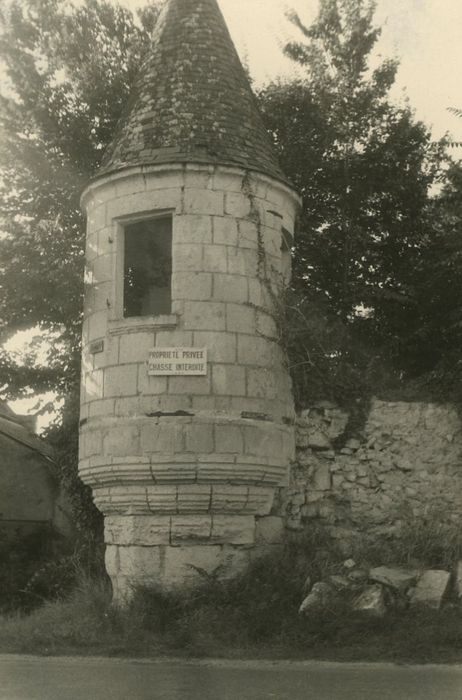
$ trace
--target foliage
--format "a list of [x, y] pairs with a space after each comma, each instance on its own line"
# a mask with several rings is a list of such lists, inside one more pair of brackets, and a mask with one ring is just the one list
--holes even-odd
[[[420, 614], [413, 610], [391, 613], [381, 620], [359, 616], [340, 606], [334, 611], [306, 619], [298, 614], [307, 575], [314, 582], [342, 569], [343, 558], [323, 531], [314, 529], [272, 555], [255, 560], [249, 569], [232, 580], [224, 581], [212, 575], [204, 576], [198, 587], [179, 593], [144, 587], [136, 590], [132, 602], [125, 608], [110, 607], [111, 596], [107, 581], [82, 575], [73, 593], [62, 600], [47, 603], [27, 617], [2, 618], [0, 626], [0, 647], [1, 651], [54, 654], [88, 653], [154, 657], [167, 653], [191, 655], [285, 658], [289, 657], [358, 660], [460, 661], [462, 645], [462, 618], [459, 610], [452, 607]], [[358, 560], [363, 561], [364, 549]]]
[[[61, 452], [65, 480], [71, 485], [78, 512], [83, 515], [89, 498], [75, 480], [81, 325], [83, 301], [84, 221], [79, 202], [81, 192], [98, 165], [129, 96], [130, 88], [149, 41], [159, 8], [156, 3], [139, 11], [137, 18], [127, 9], [104, 0], [87, 0], [76, 6], [64, 0], [7, 0], [0, 10], [0, 58], [7, 77], [0, 98], [0, 121], [2, 136], [0, 147], [0, 207], [1, 211], [0, 262], [1, 275], [0, 314], [0, 340], [4, 341], [20, 329], [38, 327], [51, 338], [48, 356], [40, 361], [32, 353], [21, 366], [4, 351], [0, 351], [0, 392], [8, 399], [50, 390], [65, 398], [64, 425], [61, 431], [54, 426], [51, 437]], [[94, 520], [96, 516], [91, 510], [85, 517]]]
[[[428, 365], [419, 366], [419, 358], [409, 339], [409, 321], [415, 331], [420, 322], [419, 303], [429, 292], [420, 273], [427, 261], [425, 257], [432, 231], [430, 189], [439, 176], [444, 143], [432, 143], [428, 129], [415, 119], [410, 107], [393, 105], [388, 95], [398, 68], [394, 61], [385, 61], [373, 69], [369, 67], [380, 30], [373, 26], [374, 3], [363, 0], [322, 0], [318, 17], [308, 29], [295, 14], [291, 19], [303, 35], [303, 40], [286, 45], [286, 53], [301, 66], [304, 76], [291, 82], [270, 84], [260, 95], [266, 121], [280, 155], [283, 168], [303, 196], [303, 205], [294, 254], [294, 289], [298, 308], [312, 334], [326, 350], [332, 369], [327, 371], [327, 383], [340, 400], [348, 392], [337, 390], [338, 380], [347, 386], [367, 365], [387, 367], [392, 361], [398, 370], [428, 370]], [[316, 371], [323, 373], [328, 362], [325, 355], [321, 365], [307, 361], [308, 373], [306, 380], [315, 394], [321, 387]]]
[[38, 326], [44, 331], [54, 331], [53, 345], [45, 366], [29, 367], [29, 372], [9, 371], [3, 390], [7, 396], [17, 396], [23, 389], [52, 389], [64, 396], [74, 391], [79, 371], [79, 349], [83, 288], [84, 222], [79, 203], [80, 194], [100, 162], [101, 156], [112, 135], [144, 52], [157, 14], [156, 6], [140, 12], [140, 25], [128, 10], [101, 0], [88, 0], [79, 7], [70, 6], [63, 0], [10, 0], [1, 10], [0, 56], [6, 70], [7, 80], [0, 99], [0, 122], [2, 127], [0, 196], [3, 234], [0, 240], [0, 258], [2, 262], [2, 292], [0, 306], [1, 331], [4, 338], [23, 328]]

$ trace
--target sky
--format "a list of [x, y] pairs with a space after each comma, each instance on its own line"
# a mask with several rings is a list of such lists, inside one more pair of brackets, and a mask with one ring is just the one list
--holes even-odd
[[[448, 112], [447, 107], [462, 107], [462, 0], [378, 0], [376, 21], [383, 29], [378, 51], [384, 57], [398, 57], [401, 63], [393, 98], [400, 101], [406, 93], [419, 118], [432, 127], [436, 139], [447, 131], [451, 131], [457, 140], [462, 140], [462, 122]], [[306, 25], [316, 17], [319, 0], [218, 0], [241, 58], [248, 66], [257, 86], [280, 75], [289, 76], [294, 73], [294, 64], [282, 55], [282, 46], [286, 41], [299, 35], [284, 15], [287, 10], [294, 9]], [[144, 4], [147, 0], [119, 0], [132, 9]]]

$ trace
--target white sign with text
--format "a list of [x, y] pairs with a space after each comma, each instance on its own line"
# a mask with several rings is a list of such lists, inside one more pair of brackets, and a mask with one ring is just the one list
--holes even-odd
[[205, 376], [207, 373], [207, 349], [201, 348], [165, 347], [165, 348], [158, 347], [150, 350], [148, 362], [148, 374], [152, 376]]

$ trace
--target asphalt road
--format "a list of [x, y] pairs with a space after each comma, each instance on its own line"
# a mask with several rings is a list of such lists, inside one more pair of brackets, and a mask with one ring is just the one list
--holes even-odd
[[398, 666], [386, 664], [348, 664], [305, 662], [252, 662], [216, 661], [190, 662], [169, 660], [141, 661], [98, 659], [0, 656], [0, 700], [261, 700], [270, 698], [285, 700], [462, 700], [462, 666]]

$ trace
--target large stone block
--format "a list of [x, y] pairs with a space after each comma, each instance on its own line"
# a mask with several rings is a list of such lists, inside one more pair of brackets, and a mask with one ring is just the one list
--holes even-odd
[[332, 486], [332, 478], [330, 469], [330, 465], [327, 461], [327, 463], [318, 463], [316, 467], [314, 472], [312, 484], [312, 488], [319, 491], [329, 491]]
[[208, 351], [208, 362], [211, 363], [231, 364], [235, 363], [237, 351], [236, 348], [236, 335], [232, 333], [221, 332], [217, 333], [205, 331], [195, 331], [193, 337], [193, 342], [194, 346], [200, 348], [205, 347]]
[[193, 585], [199, 585], [206, 582], [206, 574], [211, 576], [215, 573], [222, 563], [222, 550], [220, 545], [190, 545], [189, 546], [169, 547], [164, 550], [164, 573], [163, 580], [166, 586], [171, 588], [180, 587], [187, 587]]
[[184, 310], [184, 326], [186, 330], [202, 330], [223, 331], [226, 327], [226, 304], [218, 302], [204, 302], [193, 301], [185, 303]]
[[264, 423], [261, 425], [246, 426], [243, 428], [244, 436], [245, 451], [246, 455], [253, 455], [276, 459], [282, 454], [282, 435], [280, 430], [276, 429], [275, 425], [270, 423]]
[[184, 214], [196, 214], [222, 216], [224, 212], [224, 196], [222, 192], [192, 188], [188, 188], [184, 194]]
[[265, 337], [273, 338], [278, 339], [278, 331], [276, 321], [274, 317], [271, 314], [259, 311], [257, 311], [256, 318], [256, 324], [257, 334]]
[[414, 590], [411, 600], [411, 607], [423, 607], [435, 609], [439, 609], [441, 605], [448, 588], [450, 579], [450, 575], [447, 571], [441, 570], [428, 570], [420, 577]]
[[104, 375], [102, 370], [95, 370], [93, 371], [85, 372], [82, 378], [81, 400], [85, 403], [92, 402], [103, 398], [104, 392]]
[[87, 458], [92, 456], [101, 454], [102, 450], [102, 440], [103, 436], [101, 430], [95, 429], [97, 430], [87, 430], [81, 434], [80, 441], [80, 453], [83, 458]]
[[234, 332], [255, 335], [255, 310], [250, 306], [240, 305], [232, 303], [228, 303], [226, 306], [226, 329], [230, 332]]
[[173, 235], [173, 244], [207, 244], [212, 243], [212, 220], [210, 216], [196, 215], [181, 215], [174, 218]]
[[258, 267], [259, 263], [257, 251], [252, 249], [236, 247], [236, 248], [227, 248], [227, 267], [229, 274], [245, 276], [252, 278], [256, 277], [258, 273]]
[[156, 516], [152, 515], [132, 516], [106, 516], [104, 524], [105, 541], [107, 545], [142, 546], [166, 545], [170, 543], [171, 520], [171, 516]]
[[174, 377], [168, 377], [168, 383], [169, 393], [173, 395], [177, 394], [180, 395], [186, 395], [197, 396], [210, 394], [211, 390], [211, 380], [207, 377], [200, 376], [194, 377], [176, 376]]
[[109, 428], [104, 440], [104, 454], [110, 456], [119, 456], [140, 455], [140, 433], [137, 425], [130, 425], [126, 426], [117, 424]]
[[[151, 455], [151, 463], [150, 467], [151, 475], [156, 484], [196, 483], [197, 479], [197, 464], [192, 460], [191, 455], [176, 455], [173, 463], [171, 455]], [[190, 461], [184, 462], [182, 457], [185, 457]]]
[[184, 188], [203, 189], [205, 190], [212, 189], [214, 168], [212, 165], [186, 164], [184, 172]]
[[276, 346], [272, 342], [257, 336], [238, 335], [238, 362], [244, 365], [252, 365], [260, 367], [271, 367], [275, 364], [277, 355], [280, 355]]
[[137, 390], [139, 395], [159, 395], [167, 393], [168, 383], [168, 379], [164, 376], [152, 376], [148, 374], [148, 366], [146, 361], [138, 365], [138, 375]]
[[141, 412], [140, 405], [140, 396], [132, 397], [122, 398], [115, 401], [115, 415], [118, 417], [130, 417], [139, 416]]
[[172, 453], [184, 451], [184, 426], [180, 424], [161, 422], [163, 423], [147, 423], [141, 426], [141, 448], [144, 453]]
[[244, 304], [248, 302], [248, 285], [246, 277], [224, 274], [214, 274], [213, 281], [213, 298], [216, 300]]
[[107, 221], [123, 216], [132, 216], [137, 213], [159, 210], [166, 210], [168, 209], [180, 212], [182, 211], [182, 195], [181, 188], [175, 187], [167, 189], [154, 190], [136, 193], [123, 197], [113, 199], [107, 202]]
[[455, 590], [456, 594], [460, 601], [461, 598], [462, 600], [462, 561], [458, 561], [458, 562], [456, 566], [455, 579]]
[[218, 395], [239, 396], [245, 396], [246, 392], [245, 375], [245, 369], [237, 365], [216, 365], [213, 367], [212, 380], [212, 387], [213, 393]]
[[115, 407], [115, 401], [112, 399], [107, 399], [105, 400], [100, 400], [94, 401], [90, 403], [88, 408], [89, 410], [88, 414], [90, 418], [97, 417], [101, 417], [110, 416], [114, 415]]
[[92, 207], [89, 211], [87, 215], [87, 223], [88, 231], [95, 232], [100, 229], [105, 227], [107, 219], [107, 208], [105, 203], [98, 206]]
[[[150, 511], [153, 515], [168, 514], [176, 514], [178, 511], [178, 488], [175, 484], [167, 485], [159, 485], [150, 485], [144, 488], [144, 504], [143, 515]], [[142, 502], [140, 498], [140, 506]], [[131, 500], [129, 497], [127, 500]]]
[[92, 314], [88, 317], [88, 341], [90, 342], [94, 340], [102, 338], [105, 336], [107, 329], [107, 311], [99, 311]]
[[253, 221], [247, 221], [242, 219], [238, 221], [239, 239], [239, 247], [244, 248], [249, 248], [257, 251], [259, 245], [258, 234], [258, 228], [257, 224]]
[[118, 574], [131, 580], [134, 585], [142, 579], [151, 581], [154, 584], [161, 581], [162, 573], [162, 566], [161, 547], [157, 546], [132, 546], [121, 546], [118, 548], [119, 562], [119, 570]]
[[247, 194], [235, 192], [227, 192], [225, 196], [225, 214], [237, 218], [243, 219], [249, 216], [252, 211], [252, 201]]
[[253, 515], [247, 516], [227, 516], [214, 514], [212, 519], [211, 542], [229, 545], [250, 545], [254, 544], [255, 538], [255, 519]]
[[105, 549], [105, 567], [108, 574], [111, 578], [117, 576], [119, 573], [120, 569], [119, 554], [119, 550], [118, 546], [111, 545], [107, 545]]
[[134, 364], [129, 365], [117, 366], [110, 367], [104, 370], [104, 394], [105, 398], [118, 397], [136, 395], [137, 393], [138, 365]]
[[399, 592], [403, 593], [415, 583], [418, 574], [415, 570], [413, 571], [401, 568], [382, 566], [370, 570], [369, 575], [370, 580], [374, 581], [380, 584], [385, 585]]
[[217, 484], [212, 487], [212, 492], [211, 509], [213, 513], [222, 514], [231, 512], [240, 513], [245, 512], [249, 496], [249, 488], [246, 486], [234, 486], [222, 484]]
[[212, 487], [208, 484], [180, 484], [177, 488], [177, 509], [178, 513], [205, 513], [210, 510], [211, 492]]
[[[235, 219], [231, 217], [213, 217], [213, 241], [215, 245], [234, 246], [238, 245], [238, 232], [237, 223]], [[224, 248], [223, 253], [226, 257], [226, 251]]]
[[92, 274], [92, 284], [98, 285], [112, 281], [115, 262], [115, 258], [113, 254], [107, 254], [105, 255], [98, 255], [93, 261], [91, 266]]
[[228, 191], [241, 192], [242, 190], [244, 174], [242, 170], [237, 168], [226, 168], [216, 167], [213, 178], [213, 189], [223, 191]]
[[203, 248], [203, 256], [202, 269], [207, 272], [216, 273], [227, 273], [228, 269], [226, 250], [223, 246], [217, 245], [205, 245]]
[[242, 454], [244, 447], [242, 427], [229, 424], [215, 425], [215, 448], [218, 453], [233, 453]]
[[123, 335], [120, 338], [119, 363], [124, 364], [143, 362], [147, 362], [149, 356], [149, 352], [154, 346], [154, 333], [131, 333]]
[[214, 427], [212, 423], [206, 424], [193, 423], [185, 427], [186, 437], [186, 451], [196, 453], [209, 453], [214, 451]]
[[277, 395], [276, 388], [275, 376], [273, 372], [266, 368], [259, 369], [255, 368], [247, 368], [247, 396], [257, 398], [275, 399]]
[[171, 523], [171, 545], [181, 545], [203, 543], [208, 543], [211, 537], [212, 525], [212, 520], [210, 515], [203, 514], [201, 515], [184, 515], [172, 516]]
[[187, 272], [191, 273], [199, 271], [204, 272], [203, 259], [203, 254], [204, 246], [196, 244], [175, 244], [173, 247], [173, 273]]
[[[189, 272], [174, 272], [172, 279], [172, 295], [173, 299], [185, 299], [193, 301], [199, 301], [210, 300], [212, 297], [212, 273], [194, 272]], [[217, 298], [214, 294], [214, 298]]]

